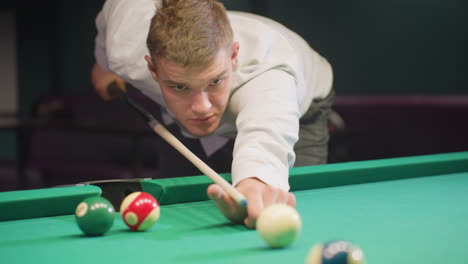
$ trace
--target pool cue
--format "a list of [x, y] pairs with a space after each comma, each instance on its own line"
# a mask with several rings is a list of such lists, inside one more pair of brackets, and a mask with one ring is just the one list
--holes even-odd
[[221, 186], [237, 203], [243, 207], [246, 207], [247, 203], [247, 199], [229, 183], [192, 152], [169, 131], [162, 125], [147, 111], [139, 104], [136, 102], [117, 86], [116, 82], [114, 82], [109, 85], [107, 89], [110, 95], [117, 97], [127, 103], [132, 108], [138, 112], [148, 123], [155, 133], [161, 137], [178, 151], [185, 157], [195, 166], [215, 183]]

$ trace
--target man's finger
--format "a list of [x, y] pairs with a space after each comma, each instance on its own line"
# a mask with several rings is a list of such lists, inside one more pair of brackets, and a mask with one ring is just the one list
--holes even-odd
[[294, 194], [292, 193], [288, 193], [288, 195], [287, 204], [293, 207], [296, 207], [296, 198]]
[[207, 192], [208, 197], [213, 200], [220, 211], [228, 218], [230, 218], [233, 210], [230, 208], [228, 200], [226, 196], [227, 196], [226, 192], [218, 185], [217, 184], [213, 184], [208, 187]]
[[213, 184], [208, 187], [207, 192], [208, 197], [214, 201], [216, 206], [221, 212], [224, 216], [233, 222], [237, 223], [241, 223], [245, 216], [245, 212], [242, 212], [243, 208], [238, 205], [235, 200], [230, 197], [218, 184]]
[[279, 190], [277, 192], [276, 198], [277, 196], [277, 198], [275, 202], [276, 203], [284, 204], [288, 204], [289, 197], [289, 193], [285, 191]]
[[272, 204], [280, 202], [281, 201], [277, 201], [281, 198], [280, 195], [281, 195], [280, 193], [281, 191], [277, 189], [270, 186], [266, 186], [263, 195], [263, 206], [266, 207], [267, 207]]
[[252, 192], [247, 198], [249, 202], [248, 206], [247, 207], [247, 217], [244, 221], [244, 225], [248, 227], [249, 228], [255, 228], [256, 224], [256, 220], [264, 208], [264, 204], [262, 192], [258, 191], [256, 192]]
[[215, 184], [211, 184], [208, 188], [207, 190], [207, 194], [209, 198], [215, 201], [222, 199], [222, 197], [224, 193], [224, 191], [219, 185]]
[[232, 200], [228, 195], [220, 186], [216, 184], [213, 184], [208, 187], [207, 191], [208, 197], [214, 201], [216, 205], [225, 216], [229, 218], [232, 217], [234, 209], [232, 205]]

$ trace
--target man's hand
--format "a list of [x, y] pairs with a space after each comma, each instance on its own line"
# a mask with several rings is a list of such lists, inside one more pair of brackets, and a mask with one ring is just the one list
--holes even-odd
[[103, 99], [107, 101], [108, 100], [112, 99], [107, 90], [107, 88], [112, 82], [116, 82], [118, 87], [122, 90], [125, 91], [125, 81], [116, 75], [112, 73], [106, 71], [96, 63], [93, 67], [91, 75], [92, 83], [96, 91], [100, 96]]
[[270, 186], [256, 178], [247, 178], [237, 184], [236, 189], [242, 193], [247, 198], [248, 202], [247, 209], [243, 208], [234, 201], [219, 185], [215, 184], [210, 185], [207, 190], [208, 195], [215, 203], [218, 208], [223, 214], [228, 219], [235, 223], [242, 223], [249, 228], [255, 228], [257, 219], [263, 209], [275, 203], [284, 203], [295, 207], [296, 203], [295, 197], [292, 193]]

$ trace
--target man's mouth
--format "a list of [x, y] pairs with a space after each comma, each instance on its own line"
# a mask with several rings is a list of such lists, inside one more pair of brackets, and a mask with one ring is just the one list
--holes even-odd
[[190, 123], [191, 122], [195, 124], [201, 125], [202, 124], [207, 124], [211, 123], [215, 120], [215, 116], [214, 114], [203, 118], [194, 118], [190, 119]]

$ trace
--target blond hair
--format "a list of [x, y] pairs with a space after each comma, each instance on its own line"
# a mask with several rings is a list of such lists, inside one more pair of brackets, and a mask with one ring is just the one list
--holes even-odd
[[218, 52], [221, 48], [230, 47], [233, 41], [233, 36], [232, 29], [225, 8], [220, 2], [213, 0], [162, 0], [156, 7], [156, 14], [152, 19], [147, 39], [147, 46], [153, 59], [158, 58], [164, 58], [172, 61], [178, 64], [189, 67], [203, 67], [211, 63]]

